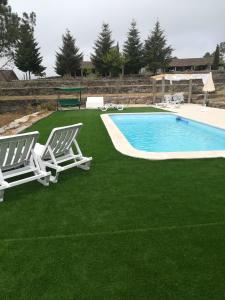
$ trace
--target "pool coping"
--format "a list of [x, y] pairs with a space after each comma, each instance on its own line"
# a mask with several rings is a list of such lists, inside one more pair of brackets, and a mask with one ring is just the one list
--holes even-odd
[[[107, 130], [113, 144], [117, 151], [125, 155], [132, 157], [145, 159], [152, 160], [157, 160], [180, 159], [189, 159], [210, 158], [214, 158], [225, 157], [225, 150], [205, 151], [200, 151], [178, 152], [148, 152], [139, 150], [133, 147], [129, 142], [124, 135], [110, 117], [110, 115], [116, 115], [120, 114], [124, 115], [135, 114], [171, 114], [175, 115], [180, 116], [179, 114], [172, 112], [144, 112], [142, 113], [118, 113], [100, 114], [101, 118]], [[204, 122], [197, 121], [190, 118], [185, 118], [196, 122], [211, 126], [215, 128], [222, 129], [224, 130], [224, 128], [214, 126], [208, 123]]]

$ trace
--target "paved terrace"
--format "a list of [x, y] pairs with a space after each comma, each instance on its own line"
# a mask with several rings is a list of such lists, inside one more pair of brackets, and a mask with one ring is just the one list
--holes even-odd
[[218, 127], [225, 129], [225, 109], [221, 109], [217, 108], [207, 107], [204, 109], [202, 105], [194, 104], [184, 104], [185, 105], [181, 105], [179, 108], [169, 107], [164, 108], [162, 109], [169, 110], [175, 112], [181, 116], [192, 119], [193, 120], [198, 121]]

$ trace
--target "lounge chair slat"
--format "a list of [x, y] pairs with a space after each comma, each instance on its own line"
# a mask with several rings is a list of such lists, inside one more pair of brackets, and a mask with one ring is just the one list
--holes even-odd
[[12, 141], [9, 144], [8, 148], [6, 161], [5, 160], [4, 166], [7, 166], [5, 167], [10, 166], [14, 164], [11, 164], [15, 153], [16, 151], [17, 143], [19, 142], [15, 141], [16, 142]]
[[18, 176], [21, 175], [31, 172], [33, 172], [37, 170], [37, 168], [32, 168], [29, 166], [24, 166], [26, 167], [21, 167], [17, 169], [9, 170], [11, 171], [6, 171], [4, 174], [4, 178], [6, 179], [16, 176], [18, 173]]
[[22, 157], [23, 149], [25, 145], [25, 140], [20, 140], [22, 141], [18, 141], [16, 152], [13, 162], [15, 164], [19, 163], [21, 161]]
[[60, 149], [59, 150], [57, 154], [64, 152], [70, 151], [69, 150], [70, 146], [71, 148], [71, 144], [72, 144], [76, 134], [77, 128], [76, 130], [72, 129], [70, 130], [68, 130], [67, 134], [67, 138]]
[[21, 158], [21, 162], [24, 162], [28, 157], [30, 153], [30, 149], [32, 148], [32, 141], [33, 143], [32, 137], [30, 137], [25, 140], [25, 144], [23, 150], [22, 156]]
[[7, 157], [7, 151], [9, 144], [7, 141], [6, 142], [1, 144], [0, 147], [0, 168], [2, 168], [5, 161]]
[[51, 148], [53, 152], [57, 146], [57, 145], [62, 134], [62, 132], [57, 132], [53, 135], [52, 140], [49, 144], [49, 145]]
[[53, 149], [54, 154], [58, 154], [61, 148], [63, 148], [63, 143], [64, 145], [67, 134], [67, 131], [62, 131], [59, 140], [58, 138], [58, 142], [55, 148], [56, 149]]
[[70, 138], [70, 142], [69, 140], [66, 146], [66, 150], [68, 151], [72, 146], [73, 141], [75, 140], [78, 134], [79, 130], [78, 128], [76, 129], [72, 132], [72, 134]]
[[66, 148], [66, 146], [71, 138], [72, 132], [74, 131], [70, 130], [67, 130], [63, 136], [64, 136], [64, 139], [62, 141], [60, 147], [59, 145], [57, 152], [56, 150], [56, 154], [58, 154], [64, 152], [65, 152]]

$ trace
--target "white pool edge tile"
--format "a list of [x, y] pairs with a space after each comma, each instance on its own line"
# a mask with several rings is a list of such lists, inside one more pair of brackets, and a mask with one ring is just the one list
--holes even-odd
[[[152, 160], [157, 160], [180, 159], [191, 159], [210, 158], [214, 158], [225, 157], [225, 151], [201, 151], [179, 152], [149, 152], [138, 150], [131, 145], [123, 134], [109, 116], [113, 114], [101, 114], [101, 118], [107, 130], [113, 144], [117, 151], [125, 155], [132, 157], [145, 159]], [[142, 114], [157, 114], [157, 112], [150, 113], [146, 112], [147, 113], [139, 113]], [[159, 114], [173, 114], [169, 112], [164, 113], [160, 112]], [[204, 124], [214, 126], [208, 123], [205, 123], [198, 121]], [[133, 113], [121, 113], [124, 114], [135, 114]]]

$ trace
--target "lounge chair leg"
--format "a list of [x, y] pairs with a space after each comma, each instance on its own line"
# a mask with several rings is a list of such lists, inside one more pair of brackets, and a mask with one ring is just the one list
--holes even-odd
[[5, 201], [3, 200], [4, 194], [4, 190], [1, 190], [0, 193], [0, 202], [1, 202]]
[[34, 173], [37, 175], [41, 174], [43, 175], [47, 175], [39, 179], [37, 179], [38, 182], [45, 186], [49, 186], [50, 178], [50, 172], [47, 173], [46, 168], [42, 171], [39, 170]]
[[50, 175], [49, 175], [45, 177], [37, 180], [38, 182], [45, 186], [49, 186], [50, 179]]
[[87, 163], [77, 166], [77, 167], [86, 171], [90, 170], [91, 161], [88, 161]]
[[58, 182], [58, 178], [59, 174], [57, 171], [54, 177], [52, 174], [50, 177], [50, 182], [55, 183], [57, 183]]

